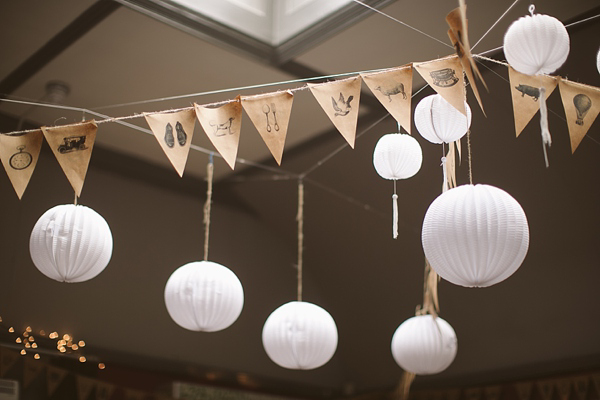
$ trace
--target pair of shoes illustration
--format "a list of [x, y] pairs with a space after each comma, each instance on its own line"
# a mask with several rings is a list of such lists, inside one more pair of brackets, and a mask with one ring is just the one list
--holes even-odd
[[[169, 122], [166, 126], [165, 136], [164, 139], [166, 144], [169, 148], [173, 148], [175, 144], [175, 138], [173, 134], [173, 127]], [[178, 121], [175, 128], [176, 130], [177, 140], [180, 146], [185, 146], [187, 139], [187, 135], [184, 130], [182, 124]]]

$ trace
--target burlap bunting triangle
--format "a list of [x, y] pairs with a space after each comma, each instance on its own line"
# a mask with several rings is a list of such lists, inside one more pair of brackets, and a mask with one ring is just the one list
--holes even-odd
[[596, 119], [600, 111], [600, 89], [595, 87], [573, 82], [563, 79], [559, 79], [559, 88], [567, 122], [569, 132], [572, 154], [575, 151], [585, 136]]
[[18, 197], [20, 200], [29, 182], [38, 161], [43, 139], [43, 135], [41, 129], [18, 136], [0, 135], [0, 158], [9, 178]]
[[48, 397], [52, 397], [52, 396], [68, 374], [66, 370], [52, 366], [48, 365], [46, 374], [47, 388]]
[[466, 116], [465, 99], [465, 91], [463, 74], [463, 70], [459, 57], [455, 55], [450, 57], [419, 63], [413, 64], [415, 68], [427, 83], [449, 103]]

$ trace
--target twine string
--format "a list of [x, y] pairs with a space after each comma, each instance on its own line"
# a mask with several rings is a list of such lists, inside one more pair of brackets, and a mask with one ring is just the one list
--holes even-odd
[[74, 198], [74, 205], [77, 205], [78, 203], [78, 197], [76, 192], [75, 191]]
[[212, 193], [213, 183], [213, 178], [214, 166], [212, 153], [209, 157], [209, 161], [207, 165], [207, 196], [203, 211], [204, 211], [204, 215], [203, 220], [205, 230], [204, 245], [204, 261], [208, 261], [209, 239], [210, 220], [211, 212]]
[[297, 217], [296, 217], [298, 225], [298, 251], [297, 274], [297, 299], [300, 303], [302, 300], [303, 278], [303, 242], [304, 236], [303, 231], [304, 217], [303, 213], [304, 203], [304, 185], [302, 180], [299, 180], [298, 185], [298, 206]]

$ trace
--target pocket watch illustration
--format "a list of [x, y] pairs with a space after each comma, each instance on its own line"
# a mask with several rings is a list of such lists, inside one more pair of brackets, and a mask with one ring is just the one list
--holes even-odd
[[19, 152], [12, 155], [9, 160], [9, 163], [12, 168], [16, 170], [21, 170], [25, 169], [30, 166], [33, 160], [32, 156], [29, 152], [23, 151], [26, 147], [25, 145], [17, 146], [17, 149]]

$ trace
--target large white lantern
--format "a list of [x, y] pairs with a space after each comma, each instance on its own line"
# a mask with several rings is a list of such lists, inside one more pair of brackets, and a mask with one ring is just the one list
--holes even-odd
[[410, 318], [402, 323], [394, 333], [391, 344], [392, 355], [399, 366], [405, 370], [417, 375], [426, 375], [439, 373], [446, 369], [453, 361], [457, 352], [457, 338], [454, 330], [446, 321], [439, 317], [435, 318], [431, 315], [422, 315]]
[[395, 133], [391, 133], [382, 136], [377, 143], [374, 150], [373, 159], [374, 166], [377, 172], [382, 178], [390, 180], [406, 179], [412, 177], [420, 170], [422, 163], [422, 150], [417, 140], [407, 134]]
[[109, 226], [102, 216], [90, 208], [80, 205], [67, 204], [55, 206], [44, 213], [35, 224], [30, 237], [30, 253], [33, 263], [44, 275], [61, 282], [82, 282], [93, 278], [103, 271], [109, 262], [112, 254], [113, 240]]
[[435, 199], [429, 207], [424, 218], [422, 233], [422, 243], [425, 255], [433, 268], [441, 277], [454, 284], [469, 287], [486, 287], [505, 280], [519, 268], [527, 253], [529, 241], [529, 233], [526, 215], [518, 202], [505, 191], [489, 185], [464, 185], [449, 190]]
[[242, 286], [236, 275], [229, 269], [219, 264], [208, 261], [192, 262], [182, 266], [172, 273], [166, 284], [164, 295], [166, 307], [170, 316], [177, 324], [186, 329], [194, 331], [214, 332], [222, 330], [234, 323], [242, 311], [244, 300], [244, 294]]
[[465, 101], [466, 116], [463, 114], [438, 94], [425, 97], [417, 104], [414, 114], [414, 121], [417, 129], [421, 136], [430, 142], [437, 144], [453, 142], [463, 137], [467, 132], [471, 124], [472, 113], [470, 108]]
[[511, 24], [504, 37], [504, 53], [509, 64], [516, 70], [526, 75], [549, 74], [557, 70], [566, 60], [569, 53], [570, 45], [569, 35], [564, 25], [557, 19], [551, 16], [539, 14], [524, 16]]
[[271, 360], [282, 367], [291, 369], [306, 370], [318, 368], [329, 361], [337, 349], [338, 334], [335, 322], [328, 312], [315, 304], [299, 301], [293, 301], [278, 307], [267, 319], [262, 330], [262, 338], [264, 349]]

